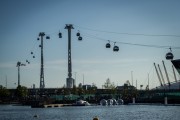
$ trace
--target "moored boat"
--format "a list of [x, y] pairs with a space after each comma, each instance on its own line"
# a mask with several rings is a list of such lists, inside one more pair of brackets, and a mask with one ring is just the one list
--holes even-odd
[[86, 101], [82, 100], [78, 100], [79, 101], [75, 101], [77, 102], [71, 105], [73, 106], [90, 106], [91, 104]]

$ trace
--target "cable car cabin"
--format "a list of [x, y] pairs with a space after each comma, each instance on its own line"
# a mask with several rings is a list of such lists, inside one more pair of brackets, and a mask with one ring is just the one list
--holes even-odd
[[166, 54], [166, 59], [168, 60], [172, 60], [174, 56], [171, 52], [170, 52]]
[[119, 47], [118, 46], [114, 46], [113, 51], [117, 52], [118, 50], [119, 52]]
[[30, 53], [33, 54], [33, 52]]
[[41, 47], [41, 45], [38, 46]]
[[106, 46], [106, 48], [110, 48], [111, 47], [110, 43], [107, 43]]
[[58, 36], [59, 34], [59, 38], [62, 38], [62, 33], [59, 32]]
[[46, 36], [46, 39], [50, 39], [50, 36]]
[[25, 61], [28, 62], [28, 60]]
[[81, 41], [82, 39], [81, 35], [80, 37], [79, 35], [78, 40]]
[[35, 58], [35, 56], [32, 57]]
[[26, 64], [21, 64], [21, 66], [26, 66]]
[[80, 35], [79, 31], [76, 35], [76, 36], [80, 36]]
[[27, 63], [30, 64], [30, 62]]
[[39, 38], [36, 39], [39, 40]]

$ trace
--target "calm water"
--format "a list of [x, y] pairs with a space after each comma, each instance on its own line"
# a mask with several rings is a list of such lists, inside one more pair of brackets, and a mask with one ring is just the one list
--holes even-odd
[[[20, 106], [4, 105], [0, 105], [0, 120], [92, 120], [94, 116], [98, 116], [100, 120], [180, 120], [180, 106], [158, 106], [138, 105], [132, 105], [112, 106], [91, 106], [75, 107], [71, 107], [51, 108], [32, 108], [25, 106]], [[39, 117], [40, 118], [35, 118], [33, 117], [36, 113]]]

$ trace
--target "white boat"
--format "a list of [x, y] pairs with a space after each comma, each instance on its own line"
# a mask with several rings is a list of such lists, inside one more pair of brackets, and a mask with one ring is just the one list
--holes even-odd
[[117, 99], [112, 99], [113, 101], [112, 105], [118, 105], [117, 101], [115, 100]]
[[113, 105], [113, 99], [108, 99], [107, 101], [108, 105]]
[[118, 99], [116, 102], [116, 99], [109, 99], [107, 100], [103, 99], [100, 101], [100, 105], [104, 106], [111, 105], [123, 105], [124, 103], [125, 102], [121, 99]]
[[72, 105], [75, 106], [90, 106], [91, 104], [86, 101], [82, 100], [78, 100], [78, 102], [77, 100], [75, 104]]
[[121, 99], [118, 99], [117, 101], [118, 105], [123, 105], [124, 103], [125, 102]]
[[107, 105], [107, 100], [103, 99], [100, 101], [100, 105], [105, 106]]

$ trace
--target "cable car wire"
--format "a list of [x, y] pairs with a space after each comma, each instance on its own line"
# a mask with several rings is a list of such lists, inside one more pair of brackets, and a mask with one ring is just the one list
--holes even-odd
[[160, 48], [169, 49], [171, 47], [173, 49], [180, 49], [180, 47], [172, 46], [167, 46], [153, 45], [144, 44], [130, 43], [126, 42], [114, 41], [107, 39], [102, 38], [92, 35], [85, 33], [87, 34], [84, 33], [83, 35], [87, 37], [92, 38], [99, 40], [106, 41], [115, 42], [121, 44], [131, 45], [138, 46], [147, 47]]
[[128, 35], [141, 36], [145, 36], [158, 37], [180, 37], [180, 35], [166, 34], [149, 34], [139, 33], [135, 33], [121, 32], [105, 31], [105, 30], [92, 29], [90, 28], [82, 27], [75, 25], [74, 26], [84, 29], [92, 31], [101, 32], [115, 34], [121, 34]]

